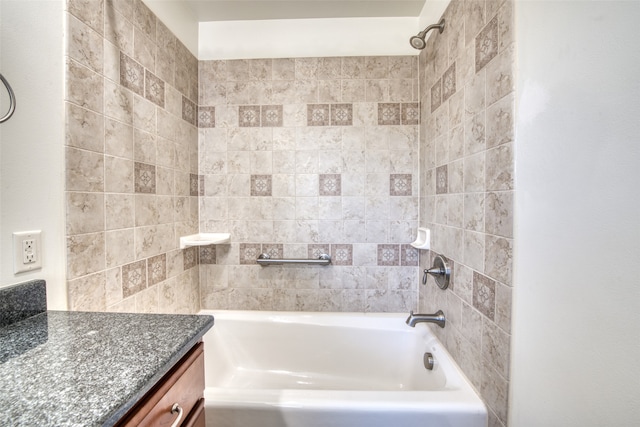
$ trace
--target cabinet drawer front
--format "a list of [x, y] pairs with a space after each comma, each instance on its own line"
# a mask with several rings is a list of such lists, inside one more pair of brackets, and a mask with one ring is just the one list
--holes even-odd
[[170, 412], [174, 404], [179, 404], [183, 411], [182, 421], [196, 406], [203, 395], [204, 385], [204, 361], [203, 346], [201, 342], [172, 369], [170, 373], [158, 383], [154, 389], [144, 398], [133, 412], [122, 425], [143, 427], [148, 426], [171, 426], [179, 414]]

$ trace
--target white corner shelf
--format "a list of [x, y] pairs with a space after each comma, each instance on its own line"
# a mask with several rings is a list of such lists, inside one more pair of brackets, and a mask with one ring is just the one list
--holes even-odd
[[417, 236], [415, 241], [411, 243], [411, 247], [412, 246], [418, 249], [426, 250], [430, 250], [430, 229], [420, 227], [417, 230]]
[[191, 235], [180, 237], [180, 249], [184, 249], [188, 247], [199, 246], [203, 246], [230, 243], [230, 233], [200, 233]]

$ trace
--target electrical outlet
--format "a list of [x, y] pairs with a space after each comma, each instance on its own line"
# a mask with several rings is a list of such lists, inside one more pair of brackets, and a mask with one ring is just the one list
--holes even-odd
[[14, 259], [14, 273], [18, 273], [30, 271], [42, 268], [41, 237], [41, 230], [34, 230], [36, 231], [18, 232], [14, 232], [13, 235]]

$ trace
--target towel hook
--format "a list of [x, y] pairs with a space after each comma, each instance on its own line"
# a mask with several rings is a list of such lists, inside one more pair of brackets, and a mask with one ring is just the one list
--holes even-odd
[[16, 102], [14, 93], [8, 81], [4, 77], [0, 72], [0, 79], [6, 88], [9, 95], [9, 108], [6, 114], [0, 119], [0, 123], [3, 123], [9, 119], [13, 114], [15, 110]]

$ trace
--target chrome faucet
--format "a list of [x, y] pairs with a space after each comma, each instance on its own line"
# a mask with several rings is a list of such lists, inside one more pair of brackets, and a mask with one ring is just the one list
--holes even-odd
[[414, 328], [417, 323], [427, 322], [430, 323], [435, 323], [442, 328], [444, 328], [446, 319], [444, 314], [442, 310], [438, 310], [435, 314], [414, 314], [412, 310], [409, 316], [406, 321], [407, 325]]

